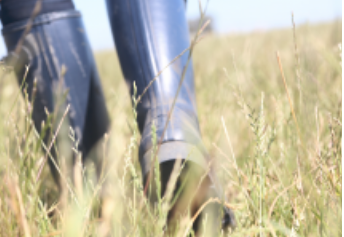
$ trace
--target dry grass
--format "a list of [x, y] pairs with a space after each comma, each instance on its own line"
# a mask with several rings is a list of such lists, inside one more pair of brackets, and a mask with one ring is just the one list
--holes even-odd
[[[193, 57], [199, 119], [204, 141], [211, 155], [216, 160], [216, 170], [237, 217], [238, 227], [232, 236], [342, 236], [342, 152], [341, 148], [342, 120], [342, 82], [341, 51], [338, 46], [341, 42], [341, 21], [326, 24], [298, 26], [295, 31], [297, 37], [293, 37], [293, 29], [288, 29], [237, 35], [221, 36], [209, 35], [197, 45]], [[129, 96], [114, 52], [100, 52], [95, 55], [112, 121], [112, 129], [104, 154], [106, 162], [103, 182], [109, 189], [103, 204], [103, 219], [98, 219], [100, 185], [95, 181], [94, 168], [91, 164], [80, 174], [85, 187], [73, 187], [68, 180], [68, 197], [64, 208], [56, 207], [57, 197], [56, 188], [52, 182], [48, 169], [44, 169], [39, 182], [35, 180], [45, 154], [41, 151], [38, 136], [32, 131], [27, 102], [20, 96], [18, 87], [13, 77], [8, 77], [0, 90], [0, 178], [0, 236], [105, 236], [110, 233], [114, 236], [162, 236], [167, 205], [162, 199], [155, 208], [151, 208], [144, 197], [139, 164], [137, 160], [137, 145], [139, 138], [135, 124]], [[190, 220], [182, 219], [180, 223], [180, 236], [187, 232]], [[285, 77], [284, 84], [276, 54], [278, 50]], [[55, 218], [49, 218], [47, 213], [55, 211]], [[292, 106], [295, 118], [291, 112]]]

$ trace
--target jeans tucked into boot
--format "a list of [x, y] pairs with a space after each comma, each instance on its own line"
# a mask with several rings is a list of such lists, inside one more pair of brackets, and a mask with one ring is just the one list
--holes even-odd
[[[62, 11], [47, 13], [38, 15], [33, 21], [32, 28], [29, 33], [25, 36], [19, 55], [14, 55], [17, 59], [14, 66], [14, 71], [21, 86], [23, 79], [28, 88], [23, 87], [28, 94], [31, 102], [33, 94], [34, 80], [37, 80], [37, 85], [33, 107], [32, 117], [35, 126], [40, 134], [42, 121], [46, 121], [47, 117], [47, 111], [52, 114], [57, 103], [56, 93], [61, 86], [63, 91], [68, 91], [66, 100], [63, 106], [70, 105], [70, 109], [68, 115], [69, 126], [75, 131], [75, 138], [79, 143], [79, 149], [85, 158], [91, 149], [103, 136], [109, 130], [109, 120], [101, 85], [93, 56], [86, 34], [81, 17], [80, 12], [73, 10]], [[24, 20], [5, 25], [2, 32], [9, 54], [13, 54], [17, 44], [23, 34], [29, 20]], [[55, 179], [59, 184], [58, 172], [49, 158], [49, 164]], [[28, 73], [25, 78], [26, 66], [29, 66]], [[54, 156], [56, 152], [52, 149], [51, 153]], [[63, 72], [63, 66], [67, 69]], [[48, 136], [45, 137], [47, 143]]]
[[[162, 141], [157, 155], [159, 163], [166, 172], [161, 172], [162, 180], [167, 181], [175, 160], [180, 159], [187, 160], [189, 164], [193, 164], [206, 171], [209, 162], [207, 152], [202, 142], [198, 121], [196, 108], [194, 79], [192, 63], [186, 68], [188, 59], [190, 43], [188, 27], [185, 12], [185, 2], [181, 0], [168, 1], [164, 0], [107, 0], [108, 13], [115, 43], [123, 74], [132, 95], [133, 93], [133, 82], [137, 87], [137, 94], [141, 95], [147, 89], [137, 107], [137, 122], [142, 136], [139, 149], [139, 155], [143, 176], [147, 177], [151, 167], [152, 149], [152, 124], [156, 129], [157, 142]], [[223, 220], [223, 226], [235, 226], [234, 217], [230, 210], [225, 209], [225, 216]], [[208, 174], [210, 182], [208, 189], [212, 189], [217, 183], [213, 174]], [[216, 191], [220, 196], [221, 190], [218, 186]], [[179, 58], [169, 65], [177, 56]], [[179, 85], [183, 79], [178, 95]], [[185, 69], [185, 77], [181, 79]], [[158, 77], [152, 82], [156, 76]]]
[[[196, 107], [194, 78], [192, 62], [189, 58], [190, 39], [186, 17], [184, 0], [107, 0], [108, 14], [117, 52], [124, 77], [133, 96], [134, 91], [133, 84], [136, 84], [138, 96], [142, 96], [137, 106], [137, 123], [142, 136], [139, 148], [139, 158], [145, 183], [150, 173], [153, 148], [152, 138], [156, 136], [157, 142], [161, 142], [157, 155], [161, 170], [162, 193], [166, 189], [169, 178], [176, 160], [181, 159], [185, 165], [174, 191], [182, 187], [181, 195], [169, 214], [172, 220], [175, 213], [188, 208], [188, 197], [193, 195], [192, 214], [194, 214], [209, 197], [224, 197], [213, 172], [206, 173], [209, 167], [209, 157], [201, 138]], [[14, 69], [20, 85], [25, 75], [26, 65], [31, 65], [25, 80], [30, 101], [33, 96], [34, 79], [38, 80], [32, 116], [36, 128], [40, 133], [42, 121], [47, 121], [46, 109], [50, 114], [56, 109], [57, 101], [54, 95], [60, 86], [68, 91], [64, 107], [69, 104], [68, 120], [79, 143], [78, 148], [85, 158], [91, 149], [109, 129], [109, 119], [99, 77], [80, 14], [68, 0], [61, 0], [61, 8], [69, 5], [70, 9], [49, 12], [45, 7], [45, 12], [35, 17], [31, 29], [25, 37], [19, 55], [13, 53], [30, 19], [6, 23], [2, 31], [9, 54], [15, 58]], [[234, 214], [229, 209], [219, 204], [215, 209], [216, 222], [224, 227], [235, 226]], [[59, 183], [58, 172], [50, 161], [50, 166], [55, 179]], [[156, 134], [152, 134], [152, 125], [155, 126]], [[12, 15], [6, 19], [14, 19]], [[190, 174], [195, 176], [190, 180]], [[61, 70], [65, 65], [66, 71]], [[52, 156], [56, 155], [53, 149]]]

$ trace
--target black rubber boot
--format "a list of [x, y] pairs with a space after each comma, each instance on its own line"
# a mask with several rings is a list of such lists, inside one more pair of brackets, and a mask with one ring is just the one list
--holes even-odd
[[[142, 136], [139, 149], [139, 157], [143, 175], [146, 178], [151, 169], [152, 147], [152, 124], [156, 127], [157, 142], [163, 141], [157, 155], [162, 171], [162, 186], [166, 185], [175, 160], [179, 159], [188, 160], [188, 166], [199, 167], [204, 173], [208, 165], [208, 155], [202, 141], [199, 129], [196, 106], [193, 70], [191, 64], [186, 70], [184, 79], [177, 97], [176, 96], [183, 71], [187, 63], [189, 51], [183, 54], [174, 62], [166, 68], [168, 64], [190, 46], [189, 34], [185, 12], [185, 2], [181, 0], [168, 1], [164, 0], [107, 0], [108, 12], [116, 47], [123, 73], [133, 95], [133, 83], [137, 84], [137, 92], [139, 96], [148, 88], [147, 92], [143, 96], [137, 107], [138, 116], [137, 121]], [[223, 226], [235, 226], [234, 217], [230, 210], [226, 209]], [[208, 175], [209, 183], [205, 187], [210, 191], [216, 182]], [[175, 97], [175, 106], [173, 107]], [[156, 80], [152, 81], [157, 76]]]
[[[28, 20], [19, 21], [5, 25], [2, 31], [8, 51], [13, 66], [20, 85], [24, 77], [26, 65], [29, 65], [28, 73], [25, 79], [26, 88], [30, 102], [33, 98], [34, 79], [37, 79], [37, 89], [35, 96], [32, 117], [36, 128], [40, 134], [42, 121], [46, 122], [47, 116], [45, 109], [50, 113], [53, 113], [57, 105], [56, 94], [61, 86], [63, 91], [67, 93], [66, 101], [61, 105], [63, 112], [67, 104], [71, 105], [67, 118], [69, 125], [75, 132], [75, 139], [79, 142], [78, 148], [82, 153], [83, 157], [86, 157], [91, 148], [98, 142], [109, 129], [109, 120], [104, 98], [99, 78], [93, 56], [82, 21], [80, 12], [73, 10], [64, 10], [66, 11], [52, 12], [38, 15], [33, 21], [32, 28], [24, 38], [23, 44], [20, 50], [19, 55], [15, 55], [14, 51], [27, 26]], [[56, 183], [60, 184], [59, 174], [54, 165], [49, 158], [49, 164]], [[52, 137], [48, 133], [44, 138], [48, 146]], [[66, 69], [65, 75], [61, 75], [63, 65]], [[56, 156], [54, 148], [51, 153]]]

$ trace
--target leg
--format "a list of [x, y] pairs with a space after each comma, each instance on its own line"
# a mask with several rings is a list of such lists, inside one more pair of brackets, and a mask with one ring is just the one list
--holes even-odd
[[[33, 99], [32, 91], [35, 78], [37, 81], [37, 90], [34, 102], [32, 117], [36, 128], [40, 134], [42, 130], [41, 125], [43, 121], [47, 122], [46, 109], [51, 115], [55, 110], [65, 109], [68, 103], [70, 106], [70, 110], [66, 119], [69, 125], [75, 132], [75, 137], [79, 142], [78, 148], [85, 158], [91, 149], [107, 130], [109, 126], [109, 119], [108, 119], [101, 87], [92, 53], [85, 32], [80, 13], [71, 8], [63, 11], [49, 12], [39, 15], [34, 19], [31, 31], [25, 37], [18, 59], [14, 66], [16, 75], [20, 83], [24, 76], [25, 72], [25, 65], [30, 65], [29, 71], [25, 82], [28, 86], [29, 101]], [[26, 27], [28, 19], [9, 23], [4, 26], [3, 33], [6, 45], [9, 53], [13, 52]], [[49, 162], [50, 167], [55, 180], [60, 186], [60, 177], [53, 163]], [[60, 86], [63, 92], [67, 92], [66, 101], [61, 104], [57, 103], [60, 98], [56, 95], [59, 91]], [[48, 134], [44, 137], [46, 144], [49, 144], [52, 136]], [[56, 150], [52, 150], [52, 154], [55, 160], [57, 159]], [[62, 75], [61, 71], [64, 65], [67, 71]], [[94, 113], [98, 113], [100, 117], [94, 117]], [[67, 136], [62, 139], [69, 140]]]
[[[159, 75], [148, 89], [137, 106], [138, 118], [137, 122], [142, 136], [139, 151], [139, 157], [144, 178], [150, 172], [151, 162], [152, 142], [151, 125], [155, 124], [158, 141], [163, 141], [158, 153], [158, 158], [162, 168], [162, 181], [166, 184], [175, 159], [183, 159], [188, 161], [188, 166], [195, 166], [197, 170], [201, 170], [198, 179], [205, 172], [207, 165], [207, 152], [202, 142], [197, 117], [192, 65], [188, 67], [178, 95], [175, 99], [184, 68], [188, 59], [188, 53], [181, 55], [173, 64], [166, 68], [169, 63], [190, 45], [188, 28], [185, 16], [185, 4], [183, 0], [170, 1], [156, 0], [129, 0], [125, 1], [117, 0], [107, 0], [109, 17], [115, 42], [123, 73], [133, 94], [133, 82], [137, 85], [138, 95], [141, 95], [155, 76]], [[234, 226], [234, 218], [228, 209], [224, 225]], [[209, 189], [213, 181], [209, 176], [205, 186]], [[171, 111], [170, 119], [168, 118]]]

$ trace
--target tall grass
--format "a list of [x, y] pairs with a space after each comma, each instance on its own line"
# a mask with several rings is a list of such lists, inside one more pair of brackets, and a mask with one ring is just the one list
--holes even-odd
[[[199, 119], [204, 142], [215, 162], [215, 168], [229, 201], [235, 212], [238, 226], [231, 236], [342, 236], [342, 159], [342, 104], [341, 30], [341, 21], [331, 23], [315, 25], [304, 25], [288, 29], [233, 35], [209, 35], [196, 46], [193, 57]], [[165, 222], [171, 199], [171, 193], [162, 199], [157, 193], [157, 203], [152, 206], [144, 195], [141, 171], [137, 158], [139, 135], [135, 120], [136, 112], [131, 106], [131, 100], [122, 76], [114, 51], [96, 53], [96, 58], [112, 122], [111, 131], [99, 145], [98, 153], [104, 160], [100, 178], [96, 178], [97, 168], [90, 161], [84, 168], [80, 164], [75, 169], [75, 185], [66, 174], [64, 182], [67, 191], [63, 202], [59, 196], [46, 164], [37, 182], [38, 173], [47, 153], [41, 149], [42, 143], [30, 120], [31, 106], [26, 97], [22, 97], [13, 75], [5, 79], [0, 90], [0, 172], [0, 236], [161, 236], [166, 234]], [[71, 152], [76, 152], [73, 132], [62, 126], [61, 133], [69, 134], [70, 138], [60, 149], [59, 159], [67, 162]], [[190, 232], [190, 219], [186, 217], [180, 220], [175, 236], [184, 236]], [[155, 176], [152, 182], [159, 186], [159, 177]], [[176, 165], [174, 180], [181, 169]], [[277, 60], [276, 51], [278, 51], [281, 64]], [[155, 164], [156, 174], [159, 168]], [[284, 82], [280, 67], [284, 74]]]

